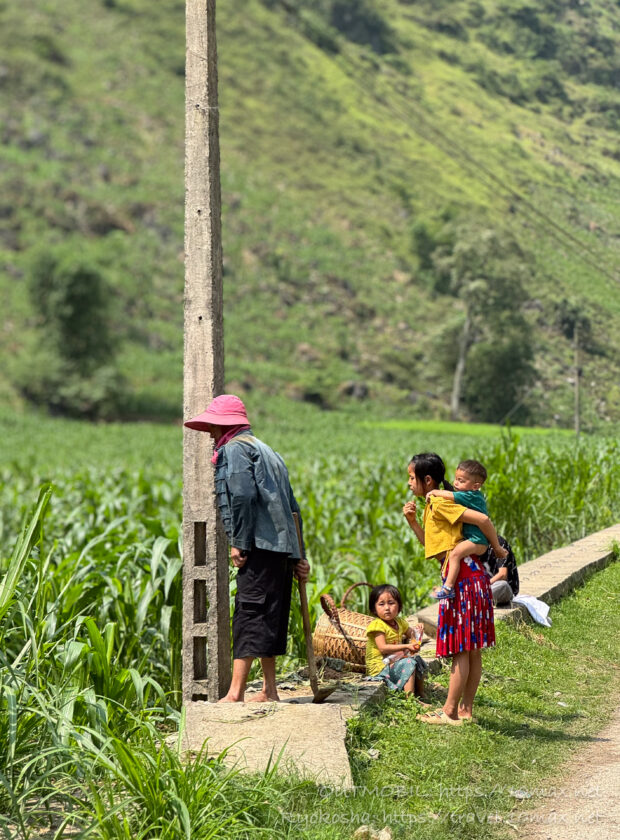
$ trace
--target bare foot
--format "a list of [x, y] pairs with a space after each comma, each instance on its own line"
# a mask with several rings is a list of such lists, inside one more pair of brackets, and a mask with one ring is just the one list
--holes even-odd
[[444, 706], [442, 710], [445, 714], [448, 717], [452, 720], [454, 720], [458, 721], [460, 718], [460, 714], [457, 710], [456, 714], [451, 714], [446, 711], [445, 706]]
[[275, 695], [269, 694], [263, 690], [262, 690], [253, 695], [249, 698], [247, 702], [279, 702], [280, 699], [277, 693]]
[[460, 719], [471, 720], [472, 718], [472, 712], [471, 710], [467, 710], [460, 706], [458, 710], [458, 716]]
[[431, 708], [431, 704], [425, 702], [417, 696], [410, 692], [406, 694], [406, 698], [414, 703], [418, 706], [424, 708]]
[[218, 701], [216, 702], [221, 703], [244, 702], [244, 701], [243, 697], [236, 697], [229, 694], [228, 694], [222, 698]]

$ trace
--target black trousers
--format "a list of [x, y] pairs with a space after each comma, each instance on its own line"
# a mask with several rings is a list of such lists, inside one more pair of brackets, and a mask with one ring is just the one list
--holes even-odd
[[233, 634], [233, 655], [235, 659], [249, 657], [274, 657], [286, 653], [289, 614], [291, 601], [294, 561], [287, 555], [253, 548], [244, 565], [237, 571], [237, 590], [232, 624]]

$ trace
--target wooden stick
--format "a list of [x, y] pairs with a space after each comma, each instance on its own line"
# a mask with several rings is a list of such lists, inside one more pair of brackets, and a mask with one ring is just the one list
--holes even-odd
[[[312, 643], [312, 637], [307, 596], [305, 581], [298, 580], [302, 616], [302, 620], [306, 647], [310, 685], [315, 696], [319, 693], [316, 663]], [[303, 544], [298, 513], [293, 513], [293, 517], [296, 529], [300, 553], [300, 559], [304, 559], [303, 552]]]

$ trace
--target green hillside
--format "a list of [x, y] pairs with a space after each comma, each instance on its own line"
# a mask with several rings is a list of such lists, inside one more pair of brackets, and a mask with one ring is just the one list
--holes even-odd
[[[582, 414], [586, 428], [620, 418], [620, 144], [620, 52], [617, 2], [460, 0], [229, 0], [218, 4], [227, 377], [230, 389], [286, 395], [330, 407], [344, 400], [373, 400], [417, 416], [446, 417], [466, 310], [474, 314], [463, 384], [462, 416], [496, 423], [509, 413], [514, 421], [570, 426], [573, 408], [573, 327], [579, 319], [582, 349]], [[52, 330], [31, 283], [34, 267], [58, 253], [92, 267], [112, 291], [104, 318], [128, 389], [120, 411], [125, 416], [170, 416], [180, 413], [182, 380], [184, 3], [179, 0], [92, 0], [87, 5], [73, 0], [0, 0], [0, 300], [2, 307], [0, 397], [17, 405]]]

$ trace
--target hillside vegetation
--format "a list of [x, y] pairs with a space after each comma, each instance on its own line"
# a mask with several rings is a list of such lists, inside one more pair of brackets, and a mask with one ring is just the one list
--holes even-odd
[[[344, 400], [372, 400], [418, 416], [447, 416], [461, 346], [461, 415], [475, 420], [571, 424], [575, 327], [582, 347], [582, 412], [586, 427], [620, 419], [620, 294], [618, 284], [620, 221], [620, 54], [617, 3], [547, 0], [431, 0], [230, 0], [218, 4], [227, 375], [230, 389], [283, 394], [330, 408]], [[179, 0], [93, 0], [89, 5], [72, 0], [0, 0], [0, 234], [2, 311], [0, 393], [5, 401], [34, 400], [58, 411], [96, 416], [168, 417], [180, 413], [182, 380], [184, 3]], [[94, 287], [98, 309], [77, 320], [87, 292]]]

